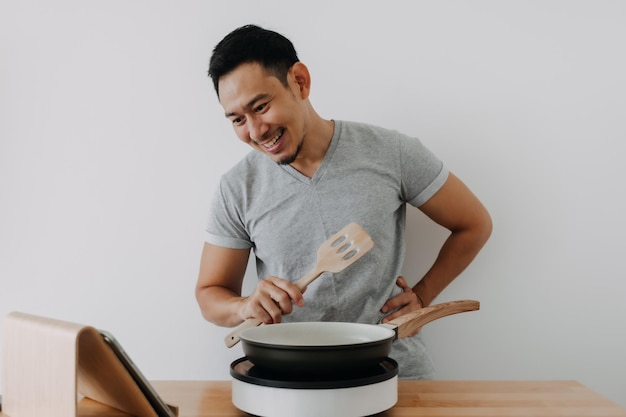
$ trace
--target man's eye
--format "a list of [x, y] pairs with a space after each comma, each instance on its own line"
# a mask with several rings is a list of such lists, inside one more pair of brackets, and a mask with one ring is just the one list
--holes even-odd
[[258, 106], [254, 109], [256, 113], [257, 112], [260, 112], [264, 110], [266, 108], [267, 104], [268, 103], [264, 103]]
[[234, 125], [238, 125], [242, 123], [243, 121], [243, 117], [239, 117], [231, 120]]

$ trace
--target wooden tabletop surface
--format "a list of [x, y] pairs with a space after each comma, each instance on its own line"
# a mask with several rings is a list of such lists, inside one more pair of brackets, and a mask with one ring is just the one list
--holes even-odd
[[[398, 384], [398, 403], [379, 417], [435, 416], [440, 417], [500, 417], [515, 416], [534, 417], [566, 416], [587, 417], [626, 417], [626, 409], [622, 408], [583, 385], [575, 381], [413, 381], [401, 380]], [[231, 401], [231, 381], [156, 381], [152, 384], [167, 402], [179, 406], [179, 417], [206, 417], [211, 416], [230, 417], [248, 416], [234, 407]], [[88, 399], [84, 399], [79, 402], [79, 417], [120, 417], [128, 415]], [[1, 413], [0, 417], [8, 417]]]

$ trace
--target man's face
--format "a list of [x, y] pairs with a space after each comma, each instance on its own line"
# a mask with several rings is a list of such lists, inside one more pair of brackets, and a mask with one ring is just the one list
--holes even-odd
[[226, 117], [230, 120], [239, 139], [268, 156], [277, 163], [288, 164], [294, 162], [302, 146], [305, 126], [304, 109], [304, 101], [301, 97], [298, 85], [293, 76], [289, 74], [289, 87], [285, 87], [276, 77], [267, 73], [261, 65], [254, 63], [245, 63], [221, 78], [218, 85], [220, 102], [225, 111]]

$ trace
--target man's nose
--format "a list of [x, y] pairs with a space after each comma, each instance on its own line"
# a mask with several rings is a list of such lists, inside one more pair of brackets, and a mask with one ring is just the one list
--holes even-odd
[[260, 118], [257, 117], [249, 119], [249, 133], [250, 139], [254, 141], [259, 143], [264, 141], [266, 132], [268, 131], [268, 125]]

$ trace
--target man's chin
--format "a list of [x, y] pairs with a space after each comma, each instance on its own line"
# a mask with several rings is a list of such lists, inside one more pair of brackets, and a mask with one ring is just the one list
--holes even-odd
[[277, 160], [275, 159], [276, 162], [280, 165], [289, 165], [296, 161], [297, 158], [302, 148], [302, 144], [300, 144], [292, 155], [282, 157]]
[[277, 164], [282, 165], [289, 165], [294, 162], [297, 158], [297, 154], [294, 155], [285, 157], [283, 157], [276, 161]]

